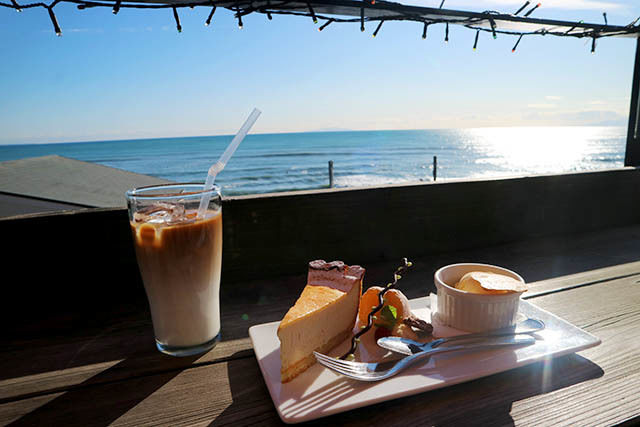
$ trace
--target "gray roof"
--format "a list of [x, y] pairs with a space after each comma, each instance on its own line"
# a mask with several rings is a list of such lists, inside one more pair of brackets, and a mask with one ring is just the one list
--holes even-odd
[[0, 192], [29, 197], [89, 207], [126, 207], [125, 192], [129, 189], [141, 186], [168, 183], [169, 181], [105, 166], [54, 155], [0, 162]]

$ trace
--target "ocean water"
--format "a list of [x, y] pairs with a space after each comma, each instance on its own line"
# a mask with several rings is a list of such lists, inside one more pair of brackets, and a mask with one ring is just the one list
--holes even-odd
[[[335, 187], [351, 187], [429, 181], [433, 179], [433, 156], [437, 156], [437, 180], [443, 180], [571, 172], [621, 167], [624, 160], [626, 129], [622, 127], [513, 127], [466, 129], [322, 132], [248, 135], [216, 181], [225, 195], [235, 195], [324, 188], [328, 187], [328, 161], [334, 161]], [[97, 142], [15, 145], [0, 146], [0, 161], [55, 154], [179, 182], [203, 182], [210, 165], [218, 159], [233, 136], [210, 136]]]

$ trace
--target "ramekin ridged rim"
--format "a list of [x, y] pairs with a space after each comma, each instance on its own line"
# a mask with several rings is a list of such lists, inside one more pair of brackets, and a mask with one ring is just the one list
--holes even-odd
[[[494, 301], [507, 300], [512, 299], [514, 294], [522, 295], [525, 292], [511, 292], [506, 294], [494, 295], [478, 294], [458, 289], [446, 283], [441, 277], [444, 270], [454, 267], [473, 266], [477, 266], [481, 268], [485, 268], [496, 271], [506, 273], [515, 279], [521, 281], [522, 283], [526, 283], [522, 277], [517, 273], [511, 270], [496, 265], [479, 263], [460, 263], [450, 264], [442, 267], [437, 270], [434, 275], [434, 281], [437, 286], [439, 281], [442, 286], [444, 286], [454, 294], [460, 297], [465, 298], [482, 299], [478, 297], [484, 297]], [[483, 272], [487, 270], [479, 270]]]

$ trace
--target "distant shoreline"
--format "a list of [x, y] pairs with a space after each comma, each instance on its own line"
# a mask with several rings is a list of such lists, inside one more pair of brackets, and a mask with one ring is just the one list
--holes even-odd
[[[260, 135], [264, 136], [333, 133], [370, 132], [391, 132], [414, 131], [443, 131], [466, 130], [489, 129], [506, 129], [517, 128], [521, 129], [536, 128], [555, 128], [559, 129], [570, 128], [626, 128], [627, 124], [613, 125], [579, 125], [545, 126], [540, 125], [528, 126], [493, 126], [477, 127], [445, 128], [402, 129], [385, 129], [377, 130], [355, 129], [335, 129], [289, 132], [285, 131], [281, 132], [252, 132], [248, 135]], [[107, 142], [105, 143], [139, 141], [161, 141], [173, 139], [207, 138], [212, 137], [233, 137], [235, 134], [216, 134], [212, 135], [204, 135], [149, 137], [143, 137], [139, 138], [135, 137], [127, 138], [103, 139], [70, 140], [46, 142], [18, 142], [4, 143], [0, 142], [0, 147], [15, 146], [29, 146], [59, 144], [71, 144], [94, 143]]]
[[[434, 159], [437, 155], [437, 180], [471, 179], [567, 173], [615, 168], [623, 166], [626, 141], [626, 127], [584, 127], [475, 128], [469, 129], [314, 132], [270, 134], [252, 134], [247, 137], [216, 181], [226, 196], [327, 188], [329, 184], [328, 162], [333, 161], [334, 187], [347, 188], [432, 181]], [[230, 136], [205, 136], [201, 137], [166, 138], [47, 144], [0, 145], [0, 162], [54, 155], [96, 164], [174, 182], [203, 182], [210, 166], [222, 153], [230, 141]]]

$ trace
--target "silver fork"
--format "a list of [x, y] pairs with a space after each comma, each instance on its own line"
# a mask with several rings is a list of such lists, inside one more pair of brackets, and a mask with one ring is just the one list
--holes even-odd
[[463, 344], [452, 346], [447, 346], [432, 348], [394, 361], [375, 363], [353, 362], [335, 358], [316, 352], [314, 354], [318, 362], [329, 369], [353, 379], [364, 381], [380, 381], [395, 375], [411, 365], [421, 360], [428, 360], [432, 355], [458, 351], [472, 351], [493, 349], [502, 347], [530, 345], [535, 343], [535, 338], [528, 335], [513, 335], [509, 336], [491, 337], [482, 341], [478, 341], [468, 344]]

